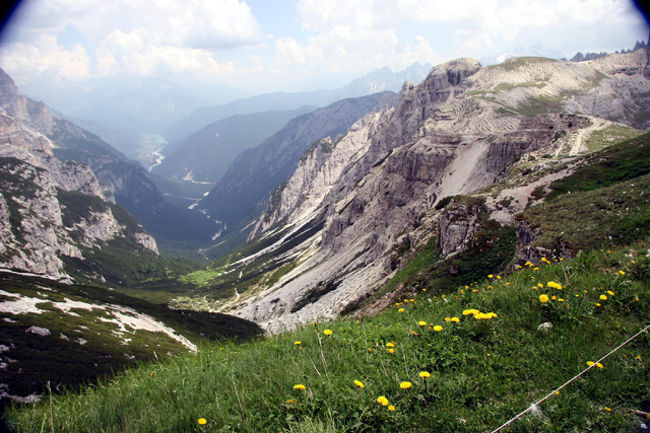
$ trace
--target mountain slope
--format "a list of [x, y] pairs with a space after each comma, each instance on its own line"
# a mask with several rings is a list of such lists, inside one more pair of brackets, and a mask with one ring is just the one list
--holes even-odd
[[388, 93], [381, 93], [369, 96], [342, 100], [331, 105], [293, 119], [281, 130], [253, 149], [248, 149], [238, 156], [221, 179], [197, 207], [214, 219], [219, 221], [227, 228], [251, 219], [255, 217], [259, 201], [265, 198], [273, 189], [287, 178], [295, 168], [300, 156], [314, 141], [327, 136], [335, 137], [343, 133], [359, 118], [385, 104], [390, 104], [394, 94]]
[[241, 319], [218, 314], [171, 310], [164, 305], [157, 305], [97, 287], [58, 283], [54, 281], [18, 273], [0, 272], [0, 316], [3, 324], [0, 330], [0, 396], [26, 402], [37, 401], [46, 390], [45, 383], [50, 382], [51, 389], [91, 382], [96, 378], [111, 375], [124, 368], [146, 360], [157, 359], [197, 350], [196, 344], [208, 340], [240, 339], [245, 340], [260, 335], [260, 329], [254, 324]]
[[[647, 128], [650, 81], [643, 75], [648, 54], [642, 49], [629, 54], [608, 56], [594, 62], [576, 63], [538, 58], [511, 59], [500, 65], [483, 68], [475, 60], [463, 59], [437, 66], [420, 85], [406, 84], [395, 107], [368, 116], [356, 124], [348, 134], [335, 142], [323, 142], [311, 148], [266, 211], [258, 221], [255, 233], [262, 249], [230, 263], [231, 272], [250, 267], [257, 260], [289, 264], [275, 279], [256, 281], [244, 295], [240, 284], [236, 313], [278, 330], [322, 316], [334, 316], [378, 287], [401, 267], [399, 256], [431, 240], [431, 227], [437, 226], [445, 257], [461, 253], [472, 245], [473, 221], [481, 220], [481, 207], [463, 206], [444, 223], [438, 204], [446, 197], [473, 192], [507, 178], [514, 169], [543, 163], [544, 167], [640, 133], [632, 128]], [[555, 179], [549, 176], [525, 184], [496, 199], [485, 199], [496, 225], [515, 226], [513, 216], [535, 200], [528, 195]], [[299, 245], [286, 246], [296, 235], [321, 226]], [[507, 210], [500, 202], [512, 203]], [[567, 174], [559, 169], [556, 178]]]
[[[114, 197], [117, 204], [124, 207], [143, 223], [146, 229], [162, 240], [178, 241], [183, 240], [197, 244], [210, 237], [214, 231], [214, 225], [199, 214], [186, 209], [177, 208], [165, 202], [164, 197], [152, 182], [148, 180], [143, 169], [130, 161], [98, 137], [65, 120], [53, 115], [42, 102], [34, 102], [19, 93], [12, 79], [0, 69], [0, 106], [18, 122], [45, 136], [53, 143], [52, 154], [63, 161], [75, 161], [89, 166], [107, 193]], [[179, 226], [188, 228], [179, 232]]]
[[189, 136], [175, 151], [164, 159], [162, 163], [154, 168], [153, 172], [158, 175], [175, 180], [182, 180], [196, 182], [216, 182], [221, 178], [238, 154], [247, 149], [255, 146], [281, 129], [291, 119], [313, 110], [315, 107], [302, 107], [291, 111], [273, 111], [233, 116], [211, 124]]
[[[531, 432], [548, 431], [637, 431], [645, 421], [631, 410], [648, 411], [648, 333], [643, 333], [605, 359], [600, 358], [647, 326], [650, 304], [648, 289], [650, 261], [645, 257], [648, 241], [618, 249], [584, 252], [573, 260], [538, 262], [508, 274], [489, 275], [485, 268], [481, 278], [467, 287], [445, 286], [441, 295], [425, 284], [410, 287], [406, 295], [381, 314], [361, 320], [339, 319], [310, 325], [244, 346], [205, 347], [197, 356], [187, 356], [131, 370], [108, 386], [86, 388], [82, 392], [26, 408], [12, 408], [7, 419], [18, 432], [38, 431], [44, 421], [57, 431], [82, 432], [103, 430], [107, 432], [226, 431], [235, 427], [241, 432], [279, 431], [293, 433], [320, 432], [423, 432], [466, 433], [494, 430], [523, 411], [532, 407], [503, 431]], [[542, 304], [540, 294], [550, 298]], [[206, 425], [196, 424], [202, 417]]]

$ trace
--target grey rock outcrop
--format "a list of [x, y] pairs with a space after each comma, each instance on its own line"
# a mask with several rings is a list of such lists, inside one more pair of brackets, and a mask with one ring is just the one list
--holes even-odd
[[414, 248], [426, 241], [437, 231], [437, 241], [445, 256], [462, 252], [471, 241], [473, 227], [471, 207], [441, 214], [434, 206], [442, 198], [475, 191], [507, 177], [514, 162], [521, 158], [545, 155], [567, 155], [586, 150], [586, 140], [593, 131], [613, 120], [638, 128], [649, 129], [650, 83], [644, 76], [645, 50], [605, 57], [592, 62], [577, 63], [538, 58], [511, 59], [500, 65], [483, 68], [473, 59], [460, 59], [434, 68], [420, 85], [405, 82], [400, 99], [395, 106], [366, 116], [352, 127], [349, 133], [336, 141], [320, 141], [304, 155], [293, 174], [268, 202], [273, 203], [258, 221], [254, 235], [262, 238], [273, 232], [297, 231], [319, 219], [324, 228], [292, 251], [299, 264], [279, 280], [254, 297], [244, 298], [236, 313], [275, 331], [321, 317], [331, 317], [340, 313], [346, 305], [366, 295], [392, 275], [391, 249], [408, 236], [410, 248]]
[[83, 258], [82, 250], [99, 248], [114, 238], [129, 238], [148, 252], [158, 253], [155, 241], [141, 226], [133, 233], [117, 220], [111, 208], [112, 194], [103, 188], [89, 166], [72, 161], [60, 161], [52, 152], [57, 146], [41, 133], [32, 129], [0, 109], [0, 164], [3, 175], [0, 181], [0, 219], [2, 226], [0, 233], [0, 267], [26, 271], [58, 278], [67, 277], [63, 257]]

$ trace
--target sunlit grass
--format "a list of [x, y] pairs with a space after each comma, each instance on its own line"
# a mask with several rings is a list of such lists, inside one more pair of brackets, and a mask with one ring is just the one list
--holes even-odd
[[[622, 249], [581, 253], [573, 260], [555, 261], [551, 258], [505, 275], [487, 276], [477, 283], [445, 290], [447, 294], [435, 296], [418, 289], [378, 316], [359, 321], [344, 318], [308, 326], [256, 342], [202, 347], [199, 353], [131, 370], [104, 386], [89, 388], [81, 395], [55, 396], [51, 419], [48, 404], [10, 411], [10, 419], [19, 431], [38, 431], [52, 422], [55, 431], [154, 432], [161, 431], [316, 432], [459, 432], [490, 431], [586, 367], [586, 362], [596, 360], [645, 325], [650, 315], [650, 298], [646, 278], [648, 242]], [[620, 431], [631, 427], [634, 419], [627, 409], [647, 406], [648, 370], [645, 363], [650, 356], [650, 338], [645, 334], [605, 361], [603, 369], [593, 369], [540, 407], [541, 415], [524, 417], [508, 431]], [[478, 320], [475, 314], [462, 314], [472, 309], [497, 315]], [[537, 329], [542, 323], [551, 323], [546, 331]], [[548, 303], [540, 303], [542, 293], [549, 297]], [[204, 417], [205, 426], [196, 422]]]

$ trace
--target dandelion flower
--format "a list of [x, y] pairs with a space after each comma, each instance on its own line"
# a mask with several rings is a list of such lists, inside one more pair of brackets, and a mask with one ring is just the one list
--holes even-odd
[[608, 412], [610, 412], [613, 410], [611, 408], [607, 407], [603, 408]]
[[590, 366], [594, 365], [594, 362], [593, 361], [589, 361], [585, 364], [587, 364], [587, 366], [592, 367]]
[[557, 300], [557, 296], [553, 295], [551, 298], [551, 300]]
[[604, 301], [608, 299], [607, 295], [601, 294], [599, 297], [600, 300]]
[[362, 382], [358, 380], [354, 380], [354, 384], [358, 387], [360, 388], [364, 388], [365, 386]]
[[289, 399], [285, 401], [285, 404], [290, 405], [290, 404], [293, 405], [297, 405], [297, 402], [296, 401], [292, 399]]
[[540, 288], [543, 288], [545, 286], [541, 283], [539, 283], [536, 285]]
[[387, 398], [386, 397], [382, 395], [383, 396], [379, 396], [376, 401], [383, 406], [388, 406], [389, 402]]
[[619, 270], [619, 274], [621, 275], [625, 275], [625, 271], [621, 270]]
[[462, 314], [465, 316], [473, 315], [475, 314], [479, 314], [480, 312], [479, 310], [475, 309], [467, 309], [462, 312]]
[[427, 325], [427, 322], [423, 321], [418, 321], [418, 325], [421, 327], [423, 327]]
[[426, 371], [422, 371], [419, 373], [419, 377], [423, 378], [425, 379], [430, 377], [430, 373]]
[[395, 350], [394, 348], [388, 348], [387, 351], [392, 354], [396, 351]]
[[197, 421], [198, 424], [200, 425], [204, 425], [208, 422], [207, 421], [205, 418], [199, 418]]
[[596, 367], [602, 369], [604, 368], [603, 364], [602, 364], [598, 362], [597, 364], [596, 362]]
[[553, 281], [549, 281], [547, 284], [548, 287], [553, 288], [560, 290], [564, 287], [560, 284]]
[[443, 327], [439, 325], [437, 325], [433, 327], [433, 330], [437, 332], [441, 332], [443, 329]]
[[539, 301], [542, 303], [547, 303], [549, 301], [549, 297], [545, 294], [543, 294], [539, 296]]
[[393, 405], [389, 405], [388, 408], [389, 411], [395, 411], [395, 406]]
[[609, 290], [607, 292], [610, 296], [614, 296], [615, 293], [613, 291]]
[[494, 278], [493, 274], [489, 274], [488, 277], [489, 279], [493, 279]]
[[395, 346], [396, 345], [392, 342], [388, 342], [387, 344], [386, 342], [386, 347], [387, 347], [391, 348]]
[[402, 313], [406, 310], [403, 308], [399, 308], [398, 311], [400, 313]]
[[333, 331], [330, 329], [326, 329], [323, 331], [324, 335], [328, 336], [332, 335]]
[[301, 341], [296, 341], [295, 340], [294, 345], [299, 346], [301, 345]]
[[599, 307], [603, 306], [599, 303], [594, 304], [597, 306], [595, 307]]
[[445, 322], [451, 322], [452, 320], [452, 318], [450, 317], [445, 317]]
[[295, 390], [304, 391], [306, 389], [305, 385], [301, 384], [297, 384], [293, 386], [294, 391]]
[[460, 319], [459, 318], [454, 316], [454, 317], [451, 318], [451, 322], [456, 323], [460, 322]]
[[406, 390], [412, 387], [412, 383], [408, 381], [404, 381], [400, 383], [400, 388]]

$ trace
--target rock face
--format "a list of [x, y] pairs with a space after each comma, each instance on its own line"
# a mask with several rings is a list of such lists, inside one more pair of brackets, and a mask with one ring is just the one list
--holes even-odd
[[473, 207], [455, 207], [454, 213], [442, 213], [434, 206], [443, 198], [475, 191], [507, 177], [514, 162], [543, 155], [568, 155], [587, 150], [589, 138], [593, 132], [616, 121], [641, 129], [649, 129], [650, 83], [643, 73], [646, 62], [646, 50], [639, 50], [629, 54], [608, 56], [595, 61], [578, 63], [539, 58], [511, 59], [500, 65], [483, 68], [473, 59], [460, 59], [435, 67], [420, 85], [405, 82], [398, 104], [360, 119], [341, 139], [320, 141], [310, 148], [300, 161], [293, 175], [269, 200], [269, 206], [258, 222], [252, 236], [263, 240], [278, 232], [297, 232], [316, 221], [323, 223], [323, 229], [293, 250], [297, 265], [275, 283], [241, 305], [235, 312], [275, 331], [321, 317], [335, 316], [348, 304], [367, 294], [392, 275], [391, 250], [399, 243], [414, 248], [431, 238], [434, 233], [429, 227], [437, 227], [437, 241], [445, 256], [457, 254], [471, 241]]
[[247, 222], [255, 216], [260, 201], [266, 198], [271, 191], [291, 175], [305, 150], [316, 141], [326, 136], [335, 137], [346, 132], [353, 123], [382, 104], [390, 104], [395, 94], [388, 92], [363, 97], [347, 99], [335, 103], [329, 106], [298, 117], [292, 120], [281, 130], [256, 147], [245, 151], [239, 155], [221, 179], [197, 207], [214, 219], [218, 220], [228, 228], [240, 223]]
[[[124, 253], [158, 253], [156, 242], [139, 224], [121, 220], [114, 214], [114, 198], [111, 190], [103, 187], [89, 166], [73, 161], [62, 161], [53, 154], [57, 146], [49, 139], [0, 109], [0, 219], [2, 226], [0, 233], [0, 267], [15, 269], [61, 278], [68, 276], [63, 263], [64, 257], [84, 258], [82, 251], [98, 248], [115, 239], [122, 239], [133, 245], [133, 250]], [[29, 118], [36, 124], [50, 124], [46, 111], [41, 113], [41, 118]]]

